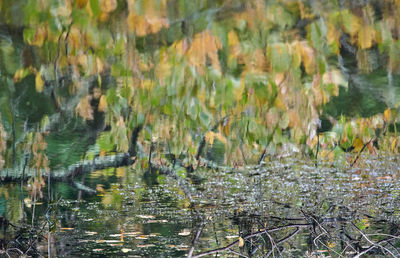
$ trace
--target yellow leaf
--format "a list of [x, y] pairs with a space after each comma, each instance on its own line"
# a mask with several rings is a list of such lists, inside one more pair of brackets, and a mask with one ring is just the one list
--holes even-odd
[[375, 30], [371, 27], [373, 26], [362, 26], [358, 34], [358, 46], [362, 49], [366, 49], [371, 47], [373, 42], [375, 39]]
[[100, 99], [98, 107], [98, 111], [100, 112], [104, 112], [104, 111], [107, 106], [107, 100], [105, 95], [102, 95], [100, 98]]
[[[316, 61], [315, 52], [313, 48], [309, 46], [307, 41], [299, 41], [301, 42], [296, 42], [293, 47], [294, 47], [294, 55], [300, 53], [301, 57], [302, 60], [307, 74], [313, 74], [316, 68]], [[297, 61], [296, 60], [300, 61], [299, 58], [293, 60]], [[300, 65], [299, 64], [299, 63], [295, 65], [296, 66]]]
[[113, 11], [117, 8], [117, 0], [100, 0], [100, 5], [101, 11], [106, 12], [104, 13], [109, 13]]
[[121, 178], [123, 178], [125, 175], [126, 171], [126, 167], [118, 167], [120, 168], [116, 168], [116, 177]]
[[282, 110], [286, 110], [287, 109], [285, 104], [283, 100], [282, 99], [282, 94], [279, 93], [277, 97], [275, 98], [274, 105], [275, 107]]
[[169, 23], [167, 19], [163, 18], [155, 17], [157, 18], [147, 18], [147, 22], [149, 26], [149, 29], [151, 33], [156, 33], [162, 29], [163, 27], [167, 28], [169, 27]]
[[397, 145], [397, 138], [395, 138], [392, 140], [391, 147], [391, 151], [394, 151]]
[[330, 249], [331, 247], [331, 249], [335, 247], [337, 245], [333, 242], [328, 242], [328, 244], [327, 244]]
[[239, 44], [239, 40], [236, 34], [232, 29], [228, 34], [228, 46], [234, 46]]
[[15, 83], [16, 83], [22, 80], [27, 75], [29, 70], [22, 68], [20, 69], [18, 69], [15, 73], [13, 77], [14, 84]]
[[353, 143], [354, 150], [357, 152], [360, 152], [363, 147], [364, 147], [364, 143], [363, 143], [362, 139], [358, 138], [356, 138]]
[[220, 71], [220, 66], [218, 56], [218, 50], [222, 48], [221, 43], [218, 38], [213, 36], [209, 30], [207, 30], [200, 33], [196, 34], [189, 49], [186, 54], [190, 63], [196, 67], [201, 68], [205, 66], [207, 58], [208, 57], [214, 69]]
[[225, 144], [227, 143], [227, 141], [225, 137], [220, 133], [219, 132], [217, 133], [210, 131], [209, 131], [205, 134], [204, 138], [205, 137], [206, 142], [212, 145], [215, 139], [217, 139]]
[[78, 28], [77, 28], [73, 26], [70, 30], [69, 36], [68, 39], [69, 44], [75, 49], [79, 49], [81, 46], [81, 34]]
[[212, 131], [208, 131], [205, 135], [204, 137], [205, 137], [206, 142], [212, 145], [214, 141], [214, 133]]
[[127, 18], [127, 21], [128, 27], [130, 31], [135, 31], [138, 36], [145, 36], [147, 33], [147, 23], [144, 17], [140, 16], [133, 12], [130, 12]]
[[41, 74], [39, 71], [36, 75], [35, 80], [35, 87], [37, 92], [43, 92], [44, 84], [43, 80], [42, 79]]
[[244, 239], [241, 237], [239, 237], [238, 247], [239, 245], [239, 247], [243, 247], [244, 245]]
[[390, 108], [389, 108], [385, 110], [383, 114], [383, 118], [386, 123], [390, 122], [391, 120], [391, 112]]
[[155, 83], [153, 80], [145, 79], [147, 80], [142, 80], [141, 83], [142, 88], [145, 89], [150, 90], [154, 87]]
[[126, 21], [128, 25], [129, 30], [131, 31], [135, 31], [137, 36], [144, 36], [150, 33], [156, 33], [162, 29], [164, 27], [168, 28], [169, 27], [169, 23], [168, 19], [154, 16], [149, 17], [149, 16], [144, 17], [137, 14], [133, 12], [130, 12], [128, 16]]
[[39, 27], [41, 28], [37, 28], [35, 33], [33, 41], [29, 43], [31, 43], [33, 45], [40, 47], [42, 46], [44, 42], [47, 37], [47, 32], [46, 27]]

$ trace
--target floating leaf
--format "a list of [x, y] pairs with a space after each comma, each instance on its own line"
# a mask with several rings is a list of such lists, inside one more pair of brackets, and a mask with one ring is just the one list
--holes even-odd
[[191, 230], [186, 228], [184, 229], [179, 233], [178, 234], [178, 235], [183, 236], [187, 236], [191, 234]]
[[244, 239], [241, 237], [239, 237], [238, 241], [238, 245], [239, 247], [243, 247], [244, 245]]

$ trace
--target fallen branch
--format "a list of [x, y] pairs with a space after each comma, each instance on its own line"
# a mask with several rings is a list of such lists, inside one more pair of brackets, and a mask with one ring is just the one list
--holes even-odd
[[[292, 224], [290, 225], [282, 226], [274, 228], [268, 229], [263, 229], [256, 232], [243, 237], [243, 240], [246, 240], [250, 238], [268, 233], [276, 232], [277, 231], [288, 228], [297, 228], [295, 232], [277, 242], [277, 244], [286, 242], [299, 232], [300, 229], [303, 228], [312, 226], [312, 224]], [[219, 253], [225, 251], [232, 251], [231, 248], [239, 244], [239, 240], [237, 240], [224, 247], [219, 248], [204, 252], [198, 254], [191, 257], [195, 258], [204, 256]]]

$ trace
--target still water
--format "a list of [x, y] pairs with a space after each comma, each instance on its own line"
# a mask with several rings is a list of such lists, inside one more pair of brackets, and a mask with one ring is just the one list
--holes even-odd
[[[217, 255], [225, 257], [272, 256], [295, 257], [313, 257], [320, 255], [335, 257], [351, 257], [361, 253], [373, 256], [400, 256], [400, 191], [398, 157], [388, 156], [373, 156], [362, 160], [358, 168], [350, 169], [346, 162], [333, 164], [327, 163], [315, 167], [314, 163], [287, 157], [242, 171], [218, 171], [201, 169], [179, 182], [168, 176], [147, 175], [145, 171], [138, 171], [128, 167], [95, 171], [78, 180], [78, 185], [60, 182], [50, 184], [50, 190], [46, 187], [37, 193], [37, 200], [32, 200], [29, 185], [5, 184], [0, 195], [0, 213], [11, 225], [2, 222], [1, 243], [2, 255], [16, 256], [20, 251], [35, 256], [70, 257], [88, 256], [99, 257], [125, 256], [132, 257], [176, 257], [200, 255], [209, 251], [208, 257]], [[79, 183], [96, 191], [80, 190]]]

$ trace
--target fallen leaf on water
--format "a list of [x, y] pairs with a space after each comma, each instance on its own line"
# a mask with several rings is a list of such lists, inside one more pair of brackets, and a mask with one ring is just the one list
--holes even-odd
[[184, 229], [179, 233], [178, 234], [178, 235], [183, 236], [187, 236], [191, 234], [191, 231], [190, 230], [185, 228], [186, 229]]
[[102, 239], [100, 240], [96, 240], [97, 243], [118, 243], [121, 241], [117, 240], [108, 240]]
[[231, 235], [229, 236], [224, 237], [228, 239], [238, 238], [238, 236], [236, 235]]
[[66, 228], [61, 227], [63, 228], [60, 228], [60, 230], [74, 230], [74, 228], [70, 228], [64, 227]]
[[120, 250], [124, 253], [126, 253], [132, 251], [132, 249], [127, 248], [123, 248]]
[[239, 247], [243, 247], [244, 245], [244, 239], [241, 237], [239, 237], [238, 247], [239, 245]]
[[144, 219], [153, 219], [156, 217], [152, 215], [137, 215], [137, 217]]
[[141, 236], [137, 236], [136, 239], [148, 239], [148, 235], [139, 235]]

